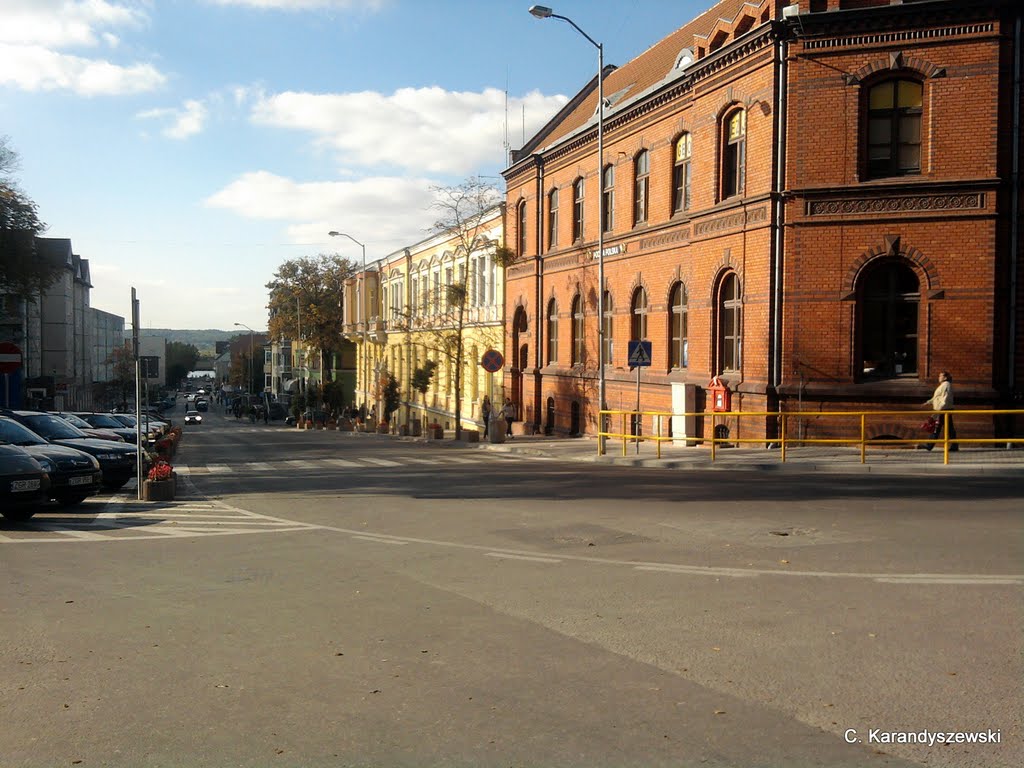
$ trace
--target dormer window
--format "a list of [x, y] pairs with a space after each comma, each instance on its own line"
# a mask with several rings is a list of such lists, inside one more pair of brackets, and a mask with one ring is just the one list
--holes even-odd
[[688, 48], [684, 48], [679, 54], [676, 59], [674, 69], [679, 70], [686, 69], [694, 60], [694, 55], [692, 50]]

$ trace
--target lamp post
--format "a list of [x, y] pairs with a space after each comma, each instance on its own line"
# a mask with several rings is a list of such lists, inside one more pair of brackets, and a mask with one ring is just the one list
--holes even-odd
[[369, 386], [368, 379], [369, 364], [368, 360], [369, 352], [366, 344], [368, 319], [365, 315], [366, 304], [364, 300], [366, 271], [366, 245], [346, 233], [333, 230], [327, 234], [332, 237], [344, 237], [359, 245], [362, 251], [362, 271], [360, 275], [358, 296], [357, 317], [359, 322], [362, 326], [361, 336], [363, 341], [364, 375], [364, 403], [368, 396]]
[[247, 376], [246, 389], [249, 390], [252, 385], [253, 359], [253, 349], [254, 331], [248, 326], [243, 323], [234, 322], [234, 326], [243, 327], [249, 330], [250, 334], [250, 345]]
[[534, 5], [529, 8], [530, 14], [539, 19], [556, 18], [568, 23], [598, 50], [598, 106], [597, 139], [598, 229], [597, 259], [598, 266], [598, 359], [599, 397], [599, 449], [603, 454], [604, 448], [604, 439], [600, 434], [604, 431], [603, 412], [606, 408], [606, 387], [604, 349], [605, 345], [604, 312], [604, 248], [605, 214], [603, 202], [603, 133], [604, 111], [603, 80], [603, 45], [592, 38], [568, 17], [554, 13], [552, 9], [546, 6]]

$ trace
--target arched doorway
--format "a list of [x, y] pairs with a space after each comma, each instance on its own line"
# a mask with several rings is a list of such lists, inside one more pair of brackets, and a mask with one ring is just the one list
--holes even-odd
[[555, 401], [553, 397], [549, 397], [546, 402], [544, 431], [545, 435], [551, 436], [554, 432], [555, 424]]
[[523, 382], [523, 371], [528, 367], [529, 355], [528, 343], [525, 337], [528, 329], [528, 321], [526, 310], [520, 306], [516, 311], [513, 319], [510, 369], [511, 383], [511, 399], [520, 421], [525, 421]]

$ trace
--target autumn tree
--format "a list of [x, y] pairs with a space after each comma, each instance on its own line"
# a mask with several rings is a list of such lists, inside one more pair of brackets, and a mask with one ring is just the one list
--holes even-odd
[[344, 282], [355, 273], [355, 263], [336, 254], [320, 254], [315, 257], [303, 257], [286, 261], [276, 271], [273, 279], [266, 286], [269, 292], [269, 331], [271, 338], [288, 338], [305, 341], [318, 352], [322, 374], [326, 383], [327, 376], [326, 355], [336, 353], [341, 347], [342, 338]]
[[39, 219], [37, 205], [17, 187], [14, 176], [19, 166], [19, 156], [9, 145], [9, 137], [0, 136], [0, 288], [21, 298], [30, 301], [51, 285], [58, 275], [63, 265], [56, 265], [45, 259], [38, 258], [35, 247], [35, 238], [46, 230], [46, 225]]
[[432, 227], [433, 233], [447, 236], [454, 245], [457, 268], [452, 281], [436, 299], [441, 305], [430, 318], [417, 318], [417, 329], [430, 340], [429, 346], [449, 361], [454, 374], [455, 415], [455, 430], [457, 439], [461, 438], [463, 371], [465, 360], [465, 336], [467, 303], [469, 296], [469, 280], [472, 262], [475, 255], [489, 250], [493, 252], [499, 245], [485, 235], [492, 227], [490, 213], [503, 199], [499, 191], [483, 178], [472, 177], [457, 186], [432, 188], [435, 198], [432, 207], [437, 217]]

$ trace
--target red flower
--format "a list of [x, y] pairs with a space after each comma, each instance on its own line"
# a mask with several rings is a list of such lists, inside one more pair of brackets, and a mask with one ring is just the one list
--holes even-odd
[[173, 469], [171, 465], [163, 459], [158, 459], [153, 465], [148, 472], [147, 479], [155, 481], [167, 480], [171, 478]]

